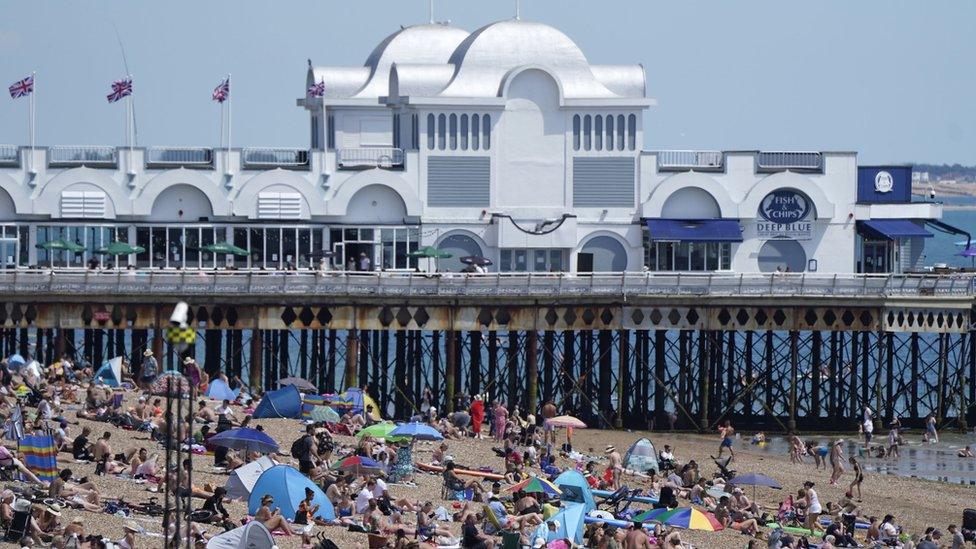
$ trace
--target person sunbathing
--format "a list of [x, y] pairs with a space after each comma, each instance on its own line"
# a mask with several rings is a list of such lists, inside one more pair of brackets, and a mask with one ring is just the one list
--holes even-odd
[[270, 494], [265, 494], [261, 499], [261, 506], [253, 518], [261, 523], [271, 532], [278, 530], [282, 531], [285, 536], [298, 535], [302, 530], [293, 530], [291, 526], [281, 514], [279, 509], [271, 511], [270, 506], [274, 503], [274, 499]]
[[217, 413], [212, 409], [207, 407], [207, 403], [204, 399], [199, 402], [199, 409], [195, 415], [195, 420], [204, 423], [209, 423], [216, 422], [218, 418]]
[[8, 449], [0, 444], [0, 466], [7, 467], [13, 466], [26, 478], [31, 482], [39, 485], [46, 486], [49, 484], [43, 481], [42, 481], [32, 472], [28, 469], [21, 459], [19, 459]]
[[62, 500], [70, 506], [83, 509], [94, 512], [101, 512], [102, 508], [99, 498], [99, 493], [96, 487], [92, 483], [88, 482], [80, 484], [70, 482], [73, 473], [71, 469], [63, 469], [59, 473], [57, 478], [50, 484], [48, 492], [49, 497]]
[[417, 520], [416, 535], [422, 538], [431, 538], [435, 536], [446, 536], [448, 537], [452, 535], [451, 531], [447, 528], [439, 526], [434, 520], [433, 506], [432, 502], [428, 501], [423, 504], [420, 511], [417, 512]]
[[469, 489], [473, 490], [476, 495], [481, 496], [485, 490], [477, 480], [465, 481], [459, 477], [455, 471], [455, 464], [449, 461], [445, 466], [443, 474], [444, 483], [447, 488], [454, 491], [465, 491]]

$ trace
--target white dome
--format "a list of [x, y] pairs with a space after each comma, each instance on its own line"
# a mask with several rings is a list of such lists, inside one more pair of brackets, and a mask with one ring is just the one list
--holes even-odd
[[443, 65], [447, 63], [452, 54], [463, 41], [469, 36], [468, 32], [458, 28], [439, 24], [423, 24], [404, 28], [383, 40], [373, 51], [367, 59], [365, 65], [371, 72], [370, 80], [355, 96], [360, 97], [376, 97], [388, 95], [390, 69], [395, 64], [404, 64], [421, 65], [426, 64]]
[[517, 69], [525, 67], [539, 67], [551, 73], [559, 82], [564, 98], [612, 98], [617, 96], [595, 77], [586, 58], [578, 46], [562, 32], [548, 25], [518, 20], [506, 20], [488, 25], [474, 32], [461, 43], [450, 58], [457, 71], [454, 80], [440, 95], [454, 97], [482, 97], [501, 96], [508, 75]]

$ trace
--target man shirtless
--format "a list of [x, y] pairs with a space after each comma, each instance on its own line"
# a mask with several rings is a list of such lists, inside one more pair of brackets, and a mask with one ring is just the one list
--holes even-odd
[[199, 409], [196, 415], [196, 419], [204, 423], [209, 423], [217, 421], [218, 417], [217, 413], [212, 409], [208, 408], [204, 399], [199, 402]]
[[651, 549], [651, 547], [648, 536], [644, 531], [642, 522], [634, 520], [632, 529], [628, 530], [623, 541], [622, 549]]
[[611, 490], [615, 490], [619, 488], [620, 478], [623, 470], [622, 457], [613, 445], [608, 445], [605, 449], [605, 453], [610, 461], [608, 469], [612, 471], [612, 475]]
[[551, 401], [547, 401], [543, 406], [541, 410], [541, 414], [543, 418], [544, 431], [545, 435], [543, 443], [548, 444], [556, 445], [556, 441], [555, 426], [549, 425], [549, 420], [556, 416], [557, 411], [555, 406]]

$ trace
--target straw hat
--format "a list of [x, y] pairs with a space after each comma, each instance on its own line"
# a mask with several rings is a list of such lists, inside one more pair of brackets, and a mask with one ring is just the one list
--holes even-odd
[[615, 446], [611, 445], [606, 445], [604, 453], [607, 454], [613, 453], [616, 449]]
[[153, 351], [150, 349], [146, 349], [143, 354], [144, 357], [148, 357], [153, 355]]
[[50, 504], [46, 504], [45, 510], [51, 514], [55, 516], [61, 516], [61, 509], [62, 509], [60, 505], [56, 503], [52, 503]]
[[187, 365], [195, 362], [195, 360], [191, 357], [185, 357], [183, 363], [183, 364]]

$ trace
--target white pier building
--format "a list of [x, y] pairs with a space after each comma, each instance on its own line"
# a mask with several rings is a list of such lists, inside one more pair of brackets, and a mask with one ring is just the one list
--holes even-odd
[[[859, 166], [855, 152], [713, 151], [650, 151], [644, 149], [644, 110], [655, 107], [644, 68], [638, 65], [592, 65], [572, 39], [549, 25], [508, 19], [470, 32], [442, 24], [411, 25], [383, 39], [360, 67], [311, 67], [299, 90], [323, 81], [325, 97], [297, 100], [310, 115], [309, 149], [114, 148], [0, 146], [0, 268], [85, 266], [95, 257], [101, 265], [142, 269], [276, 269], [318, 267], [321, 251], [333, 251], [336, 269], [355, 263], [365, 254], [371, 269], [460, 269], [460, 256], [477, 255], [491, 259], [497, 271], [728, 271], [748, 273], [780, 270], [827, 273], [902, 272], [919, 266], [929, 222], [941, 218], [940, 204], [910, 202], [911, 168]], [[144, 252], [113, 258], [96, 250], [115, 240], [146, 248]], [[217, 256], [199, 247], [225, 241], [250, 251], [247, 257]], [[429, 244], [455, 256], [432, 263], [406, 254]], [[82, 244], [83, 252], [43, 249], [42, 245], [58, 239]]]

